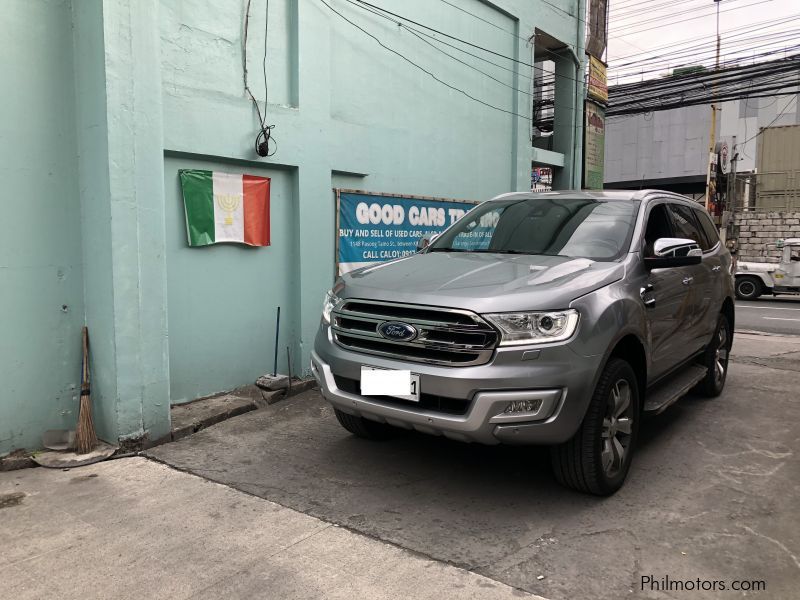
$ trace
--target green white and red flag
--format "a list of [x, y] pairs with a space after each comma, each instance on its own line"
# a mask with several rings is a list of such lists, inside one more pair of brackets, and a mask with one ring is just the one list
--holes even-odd
[[186, 169], [179, 171], [185, 209], [188, 240], [190, 246], [202, 246], [223, 242], [243, 243], [253, 246], [270, 246], [270, 179], [246, 174], [235, 174], [206, 170]]

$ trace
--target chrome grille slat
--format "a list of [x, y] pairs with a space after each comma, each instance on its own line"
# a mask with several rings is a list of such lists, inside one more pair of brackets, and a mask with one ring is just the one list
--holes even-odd
[[[331, 325], [336, 343], [341, 346], [355, 351], [404, 360], [451, 366], [469, 366], [483, 364], [490, 360], [498, 341], [498, 334], [489, 324], [476, 314], [465, 310], [409, 304], [356, 299], [348, 299], [333, 311]], [[385, 338], [378, 332], [378, 325], [388, 321], [399, 321], [414, 326], [419, 333], [413, 340], [393, 340]], [[441, 316], [441, 321], [431, 318]]]

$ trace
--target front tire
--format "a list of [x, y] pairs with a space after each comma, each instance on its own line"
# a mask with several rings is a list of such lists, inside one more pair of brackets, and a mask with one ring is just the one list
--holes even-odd
[[364, 418], [351, 415], [334, 408], [335, 414], [337, 419], [343, 428], [354, 435], [361, 438], [373, 440], [380, 440], [387, 439], [393, 436], [396, 430], [389, 425], [369, 420]]
[[736, 278], [736, 283], [735, 287], [736, 297], [741, 300], [756, 300], [762, 293], [762, 283], [759, 278], [751, 276], [741, 276]]
[[724, 314], [720, 314], [714, 336], [704, 351], [701, 363], [707, 370], [706, 377], [695, 386], [695, 391], [707, 397], [716, 397], [720, 395], [724, 388], [728, 371], [730, 349], [732, 344], [732, 337], [728, 320]]
[[629, 471], [638, 431], [640, 408], [638, 382], [630, 363], [618, 358], [611, 358], [605, 367], [598, 382], [581, 426], [572, 439], [551, 449], [551, 460], [555, 478], [563, 485], [582, 492], [602, 496], [611, 495], [621, 488]]

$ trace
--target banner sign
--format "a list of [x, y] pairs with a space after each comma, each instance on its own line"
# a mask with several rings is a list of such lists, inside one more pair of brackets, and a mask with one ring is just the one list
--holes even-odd
[[337, 276], [355, 269], [410, 255], [415, 253], [418, 240], [423, 236], [428, 237], [442, 232], [477, 204], [477, 202], [374, 193], [352, 190], [335, 189], [337, 204], [336, 222], [337, 232]]
[[590, 56], [589, 61], [588, 96], [593, 99], [603, 104], [608, 104], [607, 66], [597, 58]]
[[586, 52], [594, 57], [601, 58], [606, 49], [608, 36], [608, 0], [590, 0], [589, 5], [589, 24], [586, 42]]
[[531, 191], [536, 192], [552, 191], [552, 168], [548, 167], [535, 167], [532, 169], [531, 186]]
[[587, 101], [585, 105], [585, 138], [584, 161], [584, 188], [589, 189], [603, 189], [604, 179], [605, 110], [592, 102]]

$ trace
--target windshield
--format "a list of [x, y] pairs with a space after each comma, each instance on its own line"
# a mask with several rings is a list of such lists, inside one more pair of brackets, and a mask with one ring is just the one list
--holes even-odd
[[638, 204], [632, 201], [603, 201], [590, 198], [543, 197], [489, 201], [475, 207], [432, 243], [429, 252], [479, 252], [562, 256], [603, 261], [617, 260], [629, 247]]

